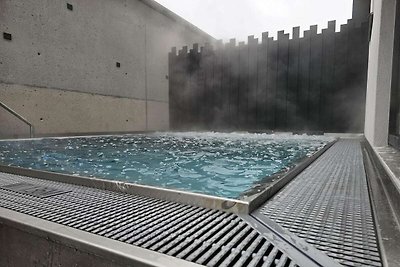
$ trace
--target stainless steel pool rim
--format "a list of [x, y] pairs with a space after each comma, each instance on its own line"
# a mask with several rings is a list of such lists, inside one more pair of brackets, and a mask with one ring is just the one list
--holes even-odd
[[8, 173], [32, 177], [42, 179], [84, 186], [117, 192], [143, 196], [181, 203], [196, 206], [213, 209], [239, 214], [249, 214], [270, 198], [281, 189], [295, 177], [334, 144], [336, 140], [329, 143], [310, 157], [306, 158], [287, 172], [273, 183], [269, 185], [260, 192], [254, 192], [254, 194], [243, 199], [232, 199], [178, 190], [161, 188], [157, 187], [102, 179], [64, 174], [53, 172], [10, 166], [0, 165], [0, 172]]
[[[335, 143], [337, 142], [337, 138], [336, 140], [332, 141], [327, 144], [321, 149], [312, 155], [301, 160], [286, 172], [276, 174], [277, 178], [272, 184], [267, 184], [261, 192], [255, 192], [250, 196], [246, 198], [241, 199], [247, 202], [249, 206], [248, 211], [249, 214], [259, 207], [269, 199], [271, 198], [286, 185], [291, 181], [306, 168], [326, 151]], [[265, 177], [266, 180], [269, 177]], [[261, 187], [265, 186], [265, 185], [261, 185]]]

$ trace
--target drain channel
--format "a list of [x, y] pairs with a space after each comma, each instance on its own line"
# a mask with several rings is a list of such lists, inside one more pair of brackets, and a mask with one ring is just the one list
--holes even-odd
[[1, 188], [6, 190], [10, 190], [15, 192], [29, 195], [37, 197], [44, 198], [53, 196], [66, 193], [70, 191], [61, 190], [54, 188], [46, 186], [38, 185], [33, 184], [24, 182], [18, 182], [20, 183], [15, 183], [7, 185], [1, 186], [0, 187]]

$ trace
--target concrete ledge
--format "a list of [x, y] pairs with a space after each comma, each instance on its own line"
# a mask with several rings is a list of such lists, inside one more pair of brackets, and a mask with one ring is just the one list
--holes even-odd
[[378, 240], [382, 261], [384, 266], [400, 266], [400, 256], [398, 252], [400, 251], [400, 235], [399, 210], [398, 206], [400, 205], [399, 192], [395, 187], [392, 181], [393, 177], [388, 170], [390, 169], [387, 164], [378, 151], [384, 148], [373, 148], [365, 141], [363, 145], [363, 150], [364, 162], [370, 194], [371, 205], [372, 207]]
[[[199, 266], [199, 265], [138, 247], [75, 229], [2, 208], [0, 208], [0, 232], [2, 247], [0, 254], [1, 258], [0, 262], [2, 266], [36, 266], [41, 263], [46, 263], [49, 265], [55, 264], [58, 260], [63, 263], [71, 263], [71, 265], [82, 265], [88, 264], [92, 266], [135, 266], [139, 267], [158, 266]], [[8, 235], [13, 235], [12, 241], [17, 243], [6, 244], [11, 241], [7, 239]], [[28, 253], [30, 257], [20, 258], [23, 253]], [[12, 248], [17, 248], [12, 251]]]
[[385, 186], [387, 191], [388, 197], [391, 202], [391, 205], [397, 217], [398, 221], [400, 221], [400, 151], [388, 146], [389, 147], [375, 147], [371, 149], [374, 151], [376, 157], [384, 169], [389, 179], [386, 181]]

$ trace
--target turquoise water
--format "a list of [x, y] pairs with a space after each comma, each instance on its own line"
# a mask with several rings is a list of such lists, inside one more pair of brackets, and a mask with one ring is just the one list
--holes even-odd
[[303, 157], [308, 156], [325, 145], [329, 140], [323, 137], [237, 133], [202, 133], [189, 132], [185, 133], [162, 133], [115, 136], [103, 136], [75, 138], [44, 139], [0, 142], [0, 164], [57, 172], [81, 176], [94, 177], [188, 191], [223, 197], [238, 198], [240, 194], [249, 189], [261, 179], [288, 168]]

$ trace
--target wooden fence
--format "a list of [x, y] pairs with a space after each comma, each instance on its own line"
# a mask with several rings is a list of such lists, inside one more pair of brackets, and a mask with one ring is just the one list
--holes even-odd
[[215, 48], [208, 44], [203, 47], [194, 44], [191, 50], [184, 46], [178, 53], [174, 47], [169, 55], [169, 88], [170, 122], [171, 129], [180, 130], [194, 129], [199, 130], [261, 130], [344, 132], [363, 132], [368, 54], [368, 22], [356, 24], [350, 19], [347, 24], [341, 26], [339, 32], [335, 32], [335, 21], [330, 21], [327, 28], [318, 34], [316, 26], [311, 26], [300, 39], [300, 27], [293, 28], [292, 39], [281, 30], [276, 40], [263, 33], [261, 42], [249, 35], [247, 44], [240, 42], [237, 46], [234, 38], [227, 44], [217, 43]]

